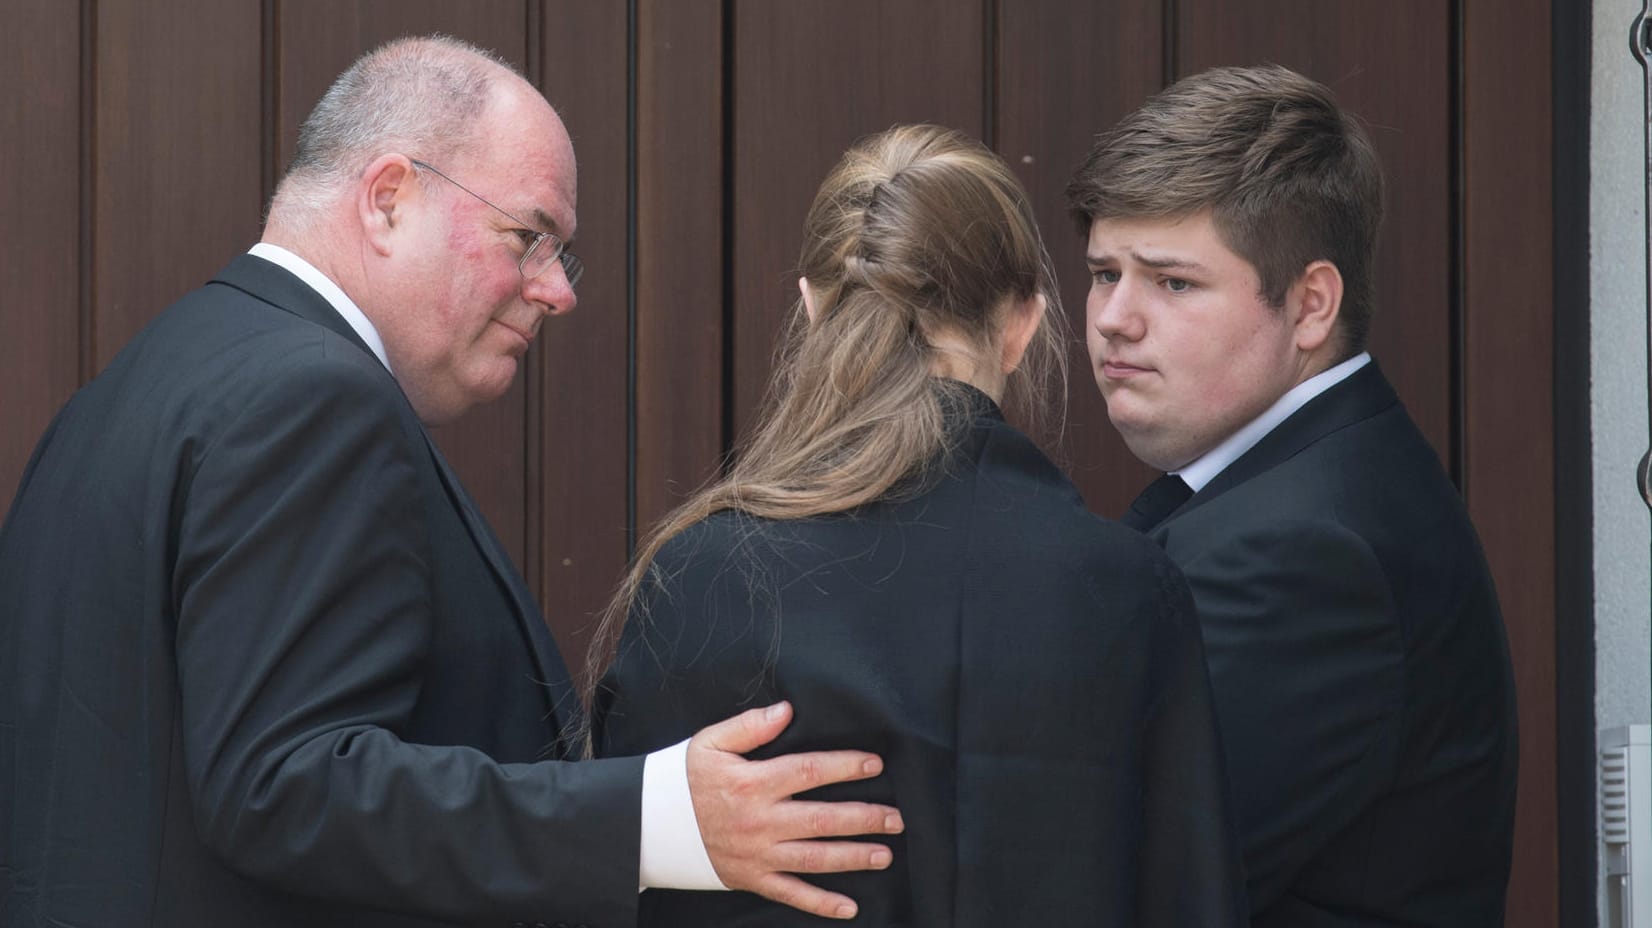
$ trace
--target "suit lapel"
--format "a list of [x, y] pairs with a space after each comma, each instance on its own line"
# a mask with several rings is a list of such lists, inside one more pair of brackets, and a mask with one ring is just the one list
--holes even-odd
[[[513, 605], [517, 624], [540, 680], [543, 684], [548, 714], [555, 719], [558, 735], [566, 735], [581, 718], [569, 673], [522, 580], [429, 433], [421, 425], [420, 430], [447, 494], [475, 544]], [[372, 357], [372, 351], [343, 317], [316, 291], [282, 267], [251, 254], [240, 255], [213, 279], [339, 334]]]
[[320, 294], [284, 268], [253, 255], [239, 255], [214, 278], [213, 282], [233, 287], [273, 306], [328, 329], [346, 338], [376, 360], [371, 350], [345, 319]]
[[523, 581], [474, 503], [427, 431], [421, 430], [432, 458], [450, 497], [474, 542], [514, 606], [515, 617], [543, 688], [548, 713], [554, 718], [557, 734], [564, 739], [573, 731], [580, 720], [579, 701], [574, 692], [570, 675]]
[[1171, 517], [1178, 518], [1223, 493], [1277, 466], [1323, 438], [1347, 426], [1370, 418], [1397, 404], [1397, 396], [1374, 360], [1341, 382], [1315, 397], [1272, 430], [1259, 442], [1220, 473]]

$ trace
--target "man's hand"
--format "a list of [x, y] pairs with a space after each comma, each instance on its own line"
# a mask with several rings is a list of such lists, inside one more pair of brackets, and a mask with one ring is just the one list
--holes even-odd
[[791, 796], [830, 783], [866, 779], [880, 774], [883, 766], [879, 756], [854, 750], [789, 755], [753, 762], [740, 756], [776, 738], [792, 718], [790, 704], [780, 703], [765, 709], [755, 709], [701, 730], [689, 743], [686, 765], [693, 806], [708, 855], [719, 878], [730, 888], [750, 891], [799, 910], [825, 917], [852, 918], [858, 910], [853, 900], [802, 881], [793, 873], [821, 873], [888, 868], [893, 857], [885, 845], [856, 841], [818, 841], [809, 839], [902, 832], [904, 825], [896, 809], [867, 803], [797, 801]]

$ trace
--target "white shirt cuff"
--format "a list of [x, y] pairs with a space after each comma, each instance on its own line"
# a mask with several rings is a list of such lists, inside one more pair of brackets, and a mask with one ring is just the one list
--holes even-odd
[[687, 777], [686, 758], [689, 741], [677, 744], [645, 756], [641, 800], [640, 889], [728, 890], [717, 876], [705, 848], [694, 810]]

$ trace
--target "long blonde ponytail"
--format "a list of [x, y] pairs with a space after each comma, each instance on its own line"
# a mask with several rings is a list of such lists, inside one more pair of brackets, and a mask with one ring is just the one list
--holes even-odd
[[945, 394], [959, 386], [936, 376], [934, 336], [942, 331], [966, 339], [984, 354], [991, 350], [1010, 304], [1042, 294], [1051, 306], [1007, 387], [1006, 404], [1021, 422], [1036, 423], [1048, 381], [1058, 380], [1064, 396], [1065, 363], [1059, 338], [1060, 312], [1055, 281], [1024, 190], [1004, 162], [980, 143], [950, 129], [920, 125], [894, 128], [855, 144], [825, 180], [808, 214], [800, 268], [815, 299], [812, 320], [801, 302], [794, 308], [764, 412], [725, 475], [695, 493], [650, 533], [597, 627], [587, 666], [587, 686], [593, 686], [647, 578], [656, 554], [668, 540], [717, 511], [734, 510], [766, 519], [796, 519], [839, 512], [882, 498], [908, 478], [920, 477], [946, 450]]

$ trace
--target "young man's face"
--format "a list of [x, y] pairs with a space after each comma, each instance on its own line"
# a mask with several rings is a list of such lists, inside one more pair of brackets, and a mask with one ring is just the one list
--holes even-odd
[[1271, 308], [1263, 299], [1256, 269], [1224, 245], [1207, 212], [1176, 219], [1103, 219], [1092, 222], [1086, 256], [1093, 280], [1087, 299], [1087, 338], [1094, 374], [1107, 403], [1110, 419], [1138, 459], [1160, 470], [1176, 470], [1192, 462], [1257, 416], [1304, 377], [1307, 358], [1297, 347], [1291, 295], [1284, 309]]

